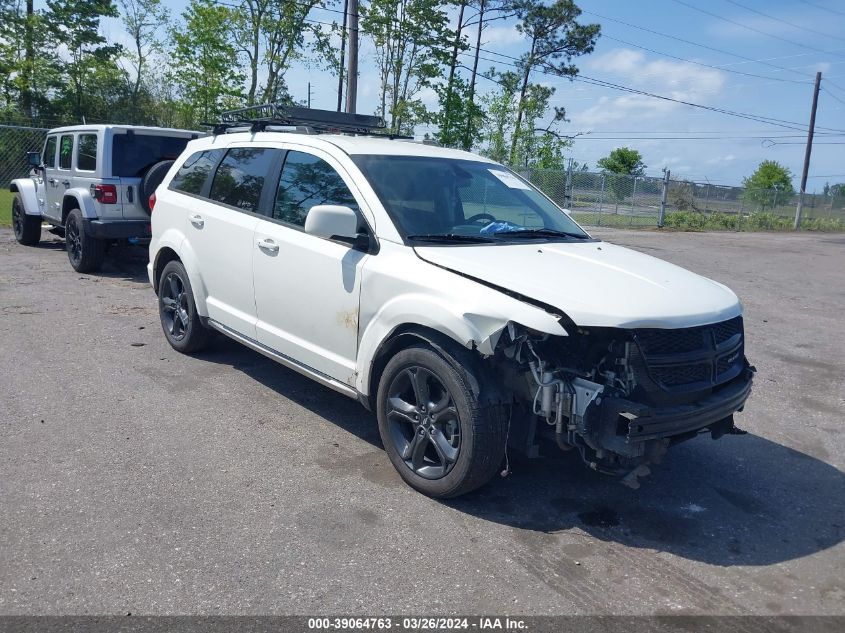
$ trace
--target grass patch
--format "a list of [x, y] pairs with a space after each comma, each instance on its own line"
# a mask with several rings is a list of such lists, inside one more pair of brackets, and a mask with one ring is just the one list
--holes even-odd
[[0, 226], [11, 226], [11, 215], [13, 194], [7, 189], [0, 189]]

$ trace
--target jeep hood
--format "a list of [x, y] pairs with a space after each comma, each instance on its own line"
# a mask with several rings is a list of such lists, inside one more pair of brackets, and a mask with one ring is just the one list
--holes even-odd
[[637, 327], [673, 328], [702, 325], [728, 319], [741, 314], [741, 306], [735, 294], [726, 286], [659, 259], [622, 247], [603, 242], [574, 242], [552, 243], [533, 242], [521, 244], [416, 247], [415, 252], [425, 261], [496, 287], [504, 292], [512, 292], [556, 308], [581, 326], [633, 328]]

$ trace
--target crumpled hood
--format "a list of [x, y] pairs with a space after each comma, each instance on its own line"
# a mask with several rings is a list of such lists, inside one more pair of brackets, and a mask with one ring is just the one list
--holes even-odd
[[728, 319], [741, 314], [741, 305], [736, 295], [726, 286], [659, 259], [629, 249], [604, 242], [535, 243], [530, 244], [462, 246], [434, 246], [418, 247], [414, 250], [423, 260], [547, 304], [565, 312], [576, 324], [585, 326], [677, 328], [708, 324]]

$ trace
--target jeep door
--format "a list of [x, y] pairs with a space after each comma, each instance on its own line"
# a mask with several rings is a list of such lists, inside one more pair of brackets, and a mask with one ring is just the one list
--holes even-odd
[[47, 157], [45, 157], [45, 196], [46, 202], [44, 216], [59, 224], [62, 220], [62, 205], [65, 191], [71, 186], [70, 182], [74, 147], [74, 133], [65, 133], [58, 137], [58, 150], [51, 165], [47, 163]]
[[253, 262], [258, 341], [267, 346], [307, 366], [346, 384], [354, 384], [358, 338], [358, 323], [361, 270], [367, 255], [342, 243], [306, 234], [303, 228], [310, 207], [326, 204], [349, 206], [359, 212], [359, 204], [352, 192], [351, 180], [329, 154], [311, 148], [287, 151], [273, 199], [270, 217], [261, 219], [256, 228]]
[[[214, 149], [189, 157], [174, 178], [170, 188], [191, 194], [191, 199], [187, 203], [186, 244], [194, 253], [204, 287], [209, 318], [244, 336], [255, 339], [256, 310], [254, 297], [252, 264], [254, 245], [254, 233], [262, 206], [267, 175], [276, 171], [282, 154], [279, 150], [257, 147], [232, 147], [228, 149]], [[273, 187], [267, 186], [269, 196]], [[204, 176], [212, 171], [212, 178]]]

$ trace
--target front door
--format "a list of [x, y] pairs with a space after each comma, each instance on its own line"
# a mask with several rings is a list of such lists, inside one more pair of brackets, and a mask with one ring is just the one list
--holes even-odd
[[74, 143], [74, 134], [63, 134], [58, 136], [57, 146], [52, 158], [52, 162], [48, 162], [48, 155], [44, 157], [45, 169], [44, 179], [45, 183], [45, 200], [44, 215], [58, 224], [62, 222], [62, 205], [65, 191], [70, 185], [70, 181]]
[[261, 219], [256, 228], [253, 261], [258, 340], [263, 344], [301, 363], [343, 383], [354, 385], [356, 365], [361, 270], [367, 255], [344, 244], [306, 234], [303, 227], [309, 208], [323, 204], [343, 205], [358, 210], [358, 204], [341, 175], [328, 161], [330, 157], [288, 150], [275, 194], [270, 219]]

